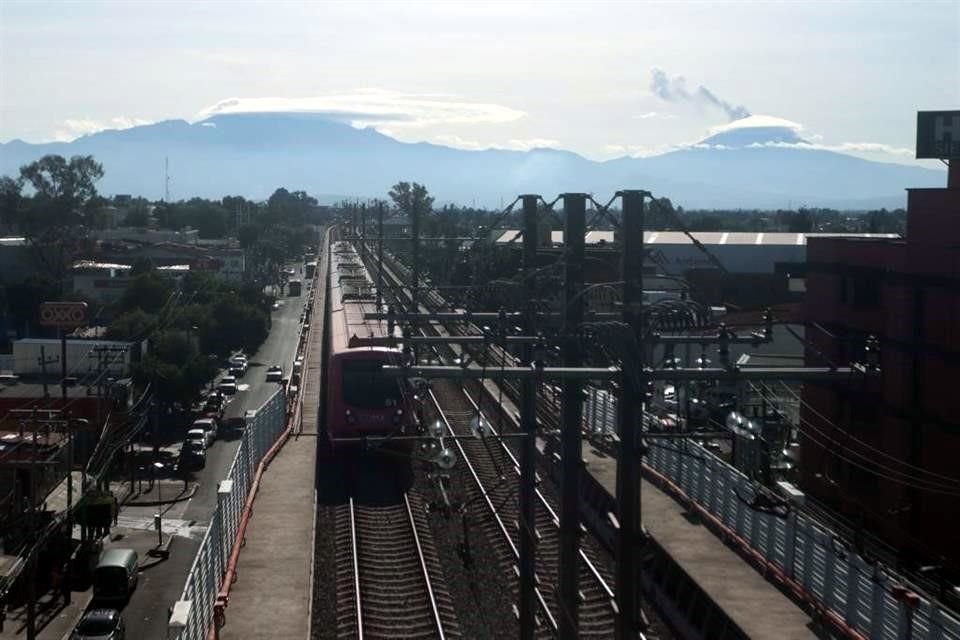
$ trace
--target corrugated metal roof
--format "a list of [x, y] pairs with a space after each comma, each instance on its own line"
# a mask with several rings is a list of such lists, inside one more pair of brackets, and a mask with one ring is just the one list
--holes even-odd
[[[808, 238], [817, 237], [850, 237], [872, 239], [885, 239], [900, 238], [898, 234], [818, 233], [758, 232], [692, 232], [693, 236], [704, 245], [731, 245], [792, 246], [805, 245]], [[643, 242], [653, 245], [666, 245], [670, 244], [687, 245], [692, 244], [690, 238], [682, 231], [646, 231]], [[589, 230], [585, 238], [587, 244], [597, 244], [601, 241], [611, 244], [614, 240], [614, 231], [606, 230]], [[497, 239], [497, 243], [509, 242], [521, 233], [520, 230], [511, 229], [503, 231]], [[563, 241], [563, 230], [552, 230], [551, 235], [551, 242], [560, 245]]]

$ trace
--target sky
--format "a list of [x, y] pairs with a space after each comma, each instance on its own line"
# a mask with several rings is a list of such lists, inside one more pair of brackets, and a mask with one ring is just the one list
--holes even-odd
[[359, 126], [371, 126], [403, 141], [425, 141], [465, 148], [563, 148], [596, 159], [660, 153], [695, 142], [745, 116], [786, 119], [808, 143], [885, 161], [912, 163], [917, 110], [960, 109], [960, 0], [851, 2], [520, 2], [234, 2], [20, 2], [0, 0], [0, 142], [18, 138], [32, 142], [71, 139], [106, 128], [121, 128], [168, 119], [198, 120], [212, 113], [290, 110], [331, 112]]

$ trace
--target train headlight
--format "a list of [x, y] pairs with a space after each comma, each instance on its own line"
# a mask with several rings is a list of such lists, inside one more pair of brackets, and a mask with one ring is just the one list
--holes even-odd
[[403, 410], [402, 408], [398, 408], [395, 413], [398, 417], [399, 416], [403, 415]]

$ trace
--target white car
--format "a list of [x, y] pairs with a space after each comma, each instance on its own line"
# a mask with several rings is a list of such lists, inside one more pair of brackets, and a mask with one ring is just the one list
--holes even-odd
[[266, 376], [266, 382], [281, 382], [283, 377], [283, 371], [281, 367], [277, 366], [272, 366], [267, 369]]
[[230, 375], [237, 377], [241, 377], [246, 373], [248, 366], [248, 362], [246, 356], [236, 356], [230, 359], [229, 370]]
[[189, 443], [193, 443], [205, 449], [209, 447], [213, 443], [212, 436], [213, 434], [202, 428], [192, 428], [187, 431], [185, 440]]
[[217, 388], [225, 394], [232, 395], [238, 391], [237, 382], [236, 378], [233, 376], [224, 376], [219, 383]]
[[202, 418], [194, 421], [191, 427], [191, 430], [198, 429], [203, 429], [205, 432], [207, 441], [206, 446], [210, 446], [215, 439], [217, 431], [217, 425], [216, 421], [210, 418]]

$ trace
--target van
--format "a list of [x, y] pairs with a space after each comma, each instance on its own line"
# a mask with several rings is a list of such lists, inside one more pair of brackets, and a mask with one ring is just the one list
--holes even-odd
[[138, 582], [138, 554], [132, 549], [117, 548], [104, 551], [101, 555], [94, 572], [93, 582], [94, 600], [101, 602], [125, 602], [136, 587]]

